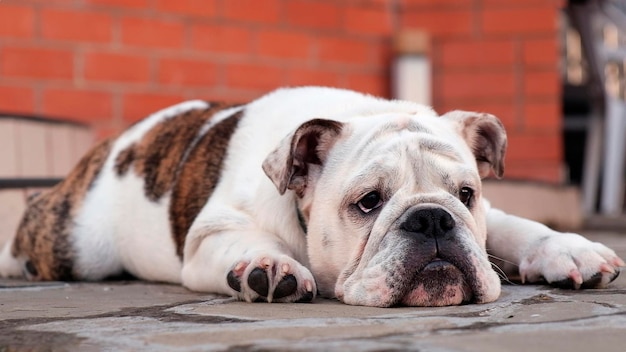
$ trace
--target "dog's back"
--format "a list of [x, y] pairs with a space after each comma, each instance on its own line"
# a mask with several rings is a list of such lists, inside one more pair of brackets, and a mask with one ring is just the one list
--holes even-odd
[[[97, 280], [127, 271], [144, 279], [174, 282], [180, 282], [181, 257], [185, 234], [215, 185], [228, 141], [238, 122], [240, 108], [197, 101], [188, 101], [160, 111], [137, 123], [117, 138], [103, 141], [86, 154], [69, 175], [57, 186], [32, 198], [29, 203], [12, 243], [7, 244], [0, 258], [0, 276], [24, 275], [33, 280]], [[177, 245], [172, 247], [172, 237]]]

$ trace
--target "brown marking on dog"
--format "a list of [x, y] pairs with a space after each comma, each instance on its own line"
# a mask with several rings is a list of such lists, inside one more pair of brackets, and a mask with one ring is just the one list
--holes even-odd
[[115, 165], [115, 169], [118, 176], [122, 176], [126, 174], [130, 168], [131, 165], [135, 158], [135, 144], [133, 144], [128, 147], [120, 152], [116, 158]]
[[204, 206], [214, 190], [221, 175], [222, 165], [225, 158], [230, 140], [243, 114], [243, 109], [228, 117], [209, 129], [206, 133], [193, 148], [182, 166], [173, 189], [170, 207], [170, 221], [172, 225], [172, 230], [177, 249], [177, 254], [182, 258], [185, 239], [188, 231], [196, 217]]
[[35, 196], [31, 201], [19, 225], [11, 253], [16, 257], [27, 257], [26, 269], [30, 272], [30, 277], [35, 280], [68, 280], [79, 279], [73, 270], [74, 253], [69, 237], [73, 227], [73, 220], [81, 206], [86, 194], [99, 174], [112, 146], [112, 140], [106, 140], [91, 149], [79, 162], [65, 180], [48, 191]]
[[170, 118], [161, 122], [148, 131], [139, 142], [132, 145], [119, 153], [116, 159], [116, 170], [118, 175], [122, 176], [127, 173], [131, 165], [136, 174], [144, 179], [144, 191], [147, 198], [153, 201], [157, 201], [172, 188], [179, 170], [184, 161], [185, 156], [203, 125], [218, 112], [229, 106], [223, 104], [215, 103], [204, 109], [194, 109]]

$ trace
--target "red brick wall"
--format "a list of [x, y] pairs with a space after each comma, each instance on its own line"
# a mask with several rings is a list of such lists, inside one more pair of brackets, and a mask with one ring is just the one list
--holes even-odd
[[481, 1], [459, 0], [440, 1], [438, 8], [431, 4], [436, 1], [418, 0], [404, 0], [405, 8], [402, 25], [406, 27], [423, 27], [433, 33], [434, 84], [434, 106], [439, 111], [458, 109], [484, 111], [492, 113], [499, 117], [506, 126], [509, 140], [505, 174], [507, 178], [520, 178], [559, 182], [563, 180], [561, 134], [561, 97], [558, 64], [559, 59], [558, 24], [561, 1], [531, 0], [485, 0]]
[[406, 28], [423, 28], [432, 35], [433, 83], [433, 104], [438, 111], [462, 108], [493, 112], [505, 122], [510, 138], [507, 177], [561, 181], [560, 111], [557, 41], [557, 17], [560, 1], [531, 0], [215, 0], [1, 0], [0, 5], [0, 110], [65, 116], [92, 124], [102, 136], [117, 132], [131, 122], [158, 108], [189, 98], [221, 99], [244, 102], [278, 86], [312, 84], [345, 87], [388, 97], [391, 36], [395, 31]]

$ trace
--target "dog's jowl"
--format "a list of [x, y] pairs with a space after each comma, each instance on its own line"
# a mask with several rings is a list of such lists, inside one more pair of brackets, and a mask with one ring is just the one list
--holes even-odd
[[0, 276], [23, 276], [32, 280], [99, 280], [126, 272], [142, 279], [182, 284], [192, 290], [230, 295], [246, 301], [291, 302], [313, 300], [316, 295], [335, 297], [348, 304], [386, 307], [395, 305], [434, 306], [492, 302], [500, 295], [500, 278], [489, 260], [488, 253], [501, 260], [501, 271], [520, 274], [523, 282], [545, 281], [560, 287], [583, 288], [606, 287], [625, 263], [608, 248], [576, 234], [556, 232], [540, 224], [492, 209], [482, 195], [481, 179], [491, 174], [502, 177], [507, 138], [499, 119], [486, 113], [455, 111], [439, 116], [429, 108], [415, 103], [380, 99], [346, 90], [306, 87], [278, 90], [248, 104], [235, 107], [192, 100], [163, 110], [143, 119], [116, 138], [101, 143], [89, 152], [61, 184], [31, 199], [16, 234], [0, 253]]

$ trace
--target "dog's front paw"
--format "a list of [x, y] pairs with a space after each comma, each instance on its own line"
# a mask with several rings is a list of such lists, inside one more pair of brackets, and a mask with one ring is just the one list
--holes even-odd
[[580, 235], [569, 233], [556, 233], [556, 234], [544, 237], [534, 243], [524, 255], [519, 268], [522, 282], [538, 282], [544, 280], [555, 287], [572, 289], [589, 288], [604, 288], [619, 275], [620, 267], [625, 265], [623, 260], [617, 256], [615, 252], [602, 244], [590, 241]]
[[249, 302], [257, 301], [278, 302], [309, 302], [313, 300], [317, 291], [313, 276], [309, 270], [293, 259], [286, 255], [273, 256], [269, 255], [262, 255], [252, 260], [241, 260], [231, 269], [226, 278], [229, 286], [238, 293], [238, 297]]

